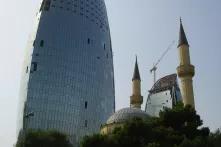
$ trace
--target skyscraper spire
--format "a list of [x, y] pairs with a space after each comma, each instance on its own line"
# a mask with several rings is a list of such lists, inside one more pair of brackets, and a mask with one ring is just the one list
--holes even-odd
[[180, 17], [180, 27], [179, 38], [178, 47], [182, 45], [184, 45], [184, 44], [189, 46], [186, 36], [182, 23], [182, 19]]
[[132, 81], [135, 80], [141, 80], [140, 77], [140, 75], [137, 61], [137, 57], [136, 55], [136, 60], [135, 65], [134, 72], [133, 76]]

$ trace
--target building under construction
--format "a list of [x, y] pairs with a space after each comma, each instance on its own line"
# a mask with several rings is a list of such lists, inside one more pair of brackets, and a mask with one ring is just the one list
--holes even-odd
[[178, 85], [177, 76], [176, 74], [172, 74], [164, 77], [158, 80], [149, 91], [149, 93], [146, 104], [145, 110], [149, 115], [154, 116], [159, 116], [159, 112], [165, 108], [165, 107], [170, 108], [172, 108], [177, 102], [182, 101], [180, 89]]

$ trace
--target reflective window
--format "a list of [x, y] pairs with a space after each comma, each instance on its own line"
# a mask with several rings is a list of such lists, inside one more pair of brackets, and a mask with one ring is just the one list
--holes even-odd
[[29, 69], [27, 65], [26, 69], [26, 73], [28, 73]]
[[32, 62], [31, 67], [31, 73], [34, 73], [32, 72], [37, 71], [37, 62]]
[[40, 11], [45, 10], [45, 11], [49, 11], [51, 3], [51, 0], [43, 0], [43, 1], [41, 5]]
[[85, 121], [85, 127], [89, 126], [88, 125], [88, 121], [86, 119]]
[[85, 109], [87, 109], [88, 103], [89, 102], [85, 101]]
[[43, 47], [44, 45], [44, 40], [41, 40], [40, 43], [40, 47]]

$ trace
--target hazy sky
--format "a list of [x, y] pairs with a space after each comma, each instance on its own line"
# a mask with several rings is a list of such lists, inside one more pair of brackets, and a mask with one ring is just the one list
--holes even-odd
[[[190, 46], [191, 59], [192, 63], [196, 68], [196, 75], [194, 78], [194, 88], [196, 109], [204, 121], [204, 126], [209, 126], [212, 130], [221, 127], [221, 118], [220, 111], [221, 99], [220, 95], [221, 89], [220, 82], [221, 84], [221, 50], [220, 46], [221, 40], [221, 0], [125, 0], [106, 0], [112, 39], [114, 55], [115, 83], [116, 91], [116, 103], [117, 109], [128, 106], [131, 93], [131, 80], [133, 72], [135, 57], [136, 53], [138, 56], [138, 60], [142, 82], [142, 93], [146, 101], [147, 94], [153, 83], [153, 78], [149, 71], [154, 63], [174, 39], [177, 44], [179, 27], [179, 17], [182, 16], [184, 26]], [[27, 43], [28, 37], [32, 30], [33, 21], [41, 0], [0, 0], [0, 39], [1, 43], [0, 52], [0, 147], [11, 147], [16, 139], [16, 124], [19, 86], [21, 74], [21, 68], [24, 57], [24, 50]], [[178, 51], [175, 44], [158, 66], [157, 77], [159, 78], [168, 74], [175, 73], [178, 65]]]

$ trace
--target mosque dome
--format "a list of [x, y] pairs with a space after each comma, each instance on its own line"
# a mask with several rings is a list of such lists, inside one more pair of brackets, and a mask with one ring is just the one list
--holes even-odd
[[147, 113], [138, 108], [134, 108], [130, 107], [131, 108], [124, 108], [116, 112], [107, 120], [106, 124], [119, 123], [124, 123], [124, 122], [134, 118], [138, 118], [145, 119], [150, 117]]

